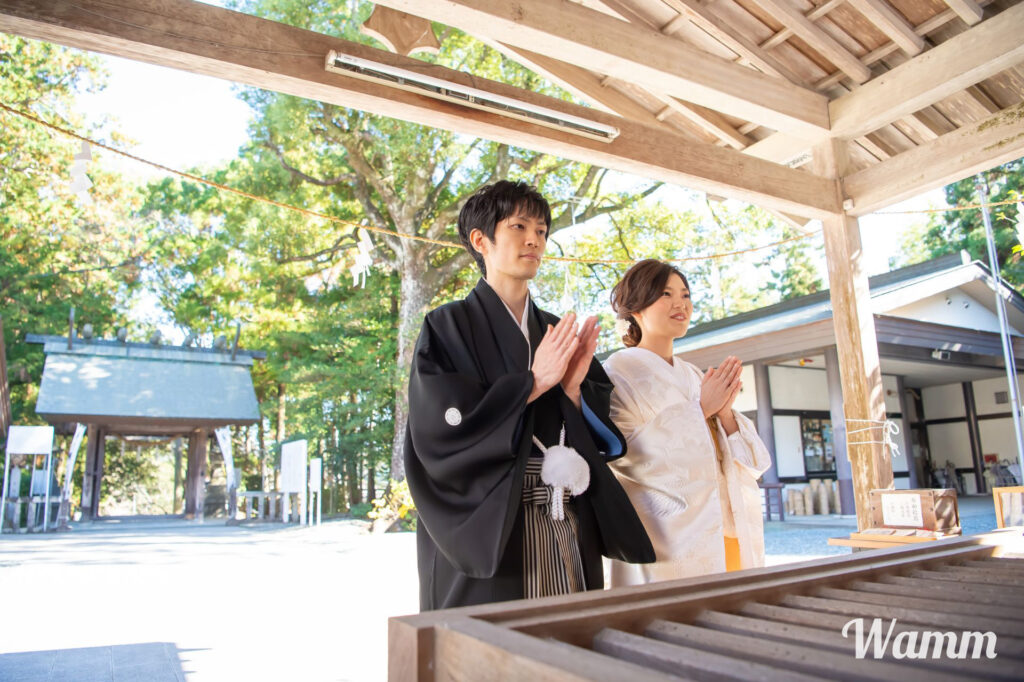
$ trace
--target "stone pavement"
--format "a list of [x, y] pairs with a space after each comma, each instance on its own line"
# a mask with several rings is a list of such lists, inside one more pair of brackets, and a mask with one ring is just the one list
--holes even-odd
[[[418, 603], [414, 533], [367, 534], [365, 521], [335, 520], [314, 528], [274, 525], [230, 528], [217, 521], [199, 524], [177, 520], [121, 520], [81, 525], [68, 534], [0, 536], [0, 681], [139, 681], [386, 680], [387, 617], [416, 612]], [[772, 565], [847, 553], [848, 549], [826, 545], [829, 537], [846, 535], [857, 527], [853, 517], [819, 516], [769, 522], [765, 529], [767, 564]], [[967, 534], [994, 528], [991, 496], [960, 498], [961, 521]]]

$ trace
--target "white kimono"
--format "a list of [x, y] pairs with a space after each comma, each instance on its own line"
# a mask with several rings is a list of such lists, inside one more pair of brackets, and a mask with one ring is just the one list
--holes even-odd
[[719, 425], [719, 441], [722, 445], [723, 460], [721, 468], [699, 400], [702, 374], [695, 366], [674, 357], [671, 368], [659, 355], [642, 348], [628, 348], [612, 354], [603, 365], [615, 387], [611, 397], [611, 417], [627, 440], [627, 454], [610, 464], [645, 525], [656, 552], [657, 563], [641, 565], [612, 561], [611, 586], [634, 585], [726, 571], [724, 536], [737, 537], [742, 568], [762, 567], [764, 563], [763, 522], [758, 477], [771, 466], [770, 456], [750, 420], [738, 412], [733, 413], [740, 429], [729, 437]]

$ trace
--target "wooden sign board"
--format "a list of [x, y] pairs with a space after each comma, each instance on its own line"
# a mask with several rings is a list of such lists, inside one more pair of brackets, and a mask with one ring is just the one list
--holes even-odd
[[873, 528], [910, 528], [941, 532], [947, 534], [960, 532], [960, 526], [956, 493], [955, 489], [927, 489], [905, 490], [876, 489], [869, 492], [870, 514]]

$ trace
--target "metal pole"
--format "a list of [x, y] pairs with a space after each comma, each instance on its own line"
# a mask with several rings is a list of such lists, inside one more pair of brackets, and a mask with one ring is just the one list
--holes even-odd
[[1024, 459], [1024, 430], [1022, 430], [1021, 409], [1017, 380], [1015, 362], [1004, 300], [1001, 291], [1001, 281], [998, 260], [989, 210], [987, 205], [989, 190], [987, 182], [981, 173], [977, 177], [976, 188], [981, 206], [983, 220], [986, 231], [986, 242], [989, 259], [989, 264], [994, 280], [997, 312], [1000, 326], [1004, 363], [1006, 369], [1017, 448], [1017, 460], [1020, 465]]

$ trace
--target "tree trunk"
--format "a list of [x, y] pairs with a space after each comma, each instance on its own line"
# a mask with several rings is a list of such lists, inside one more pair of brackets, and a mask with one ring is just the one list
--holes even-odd
[[357, 455], [351, 452], [346, 455], [346, 466], [347, 470], [346, 477], [348, 488], [349, 507], [362, 503], [361, 495], [360, 480], [358, 474], [357, 463], [356, 461]]
[[[275, 439], [279, 449], [286, 436], [286, 389], [284, 384], [279, 382], [277, 385], [278, 392], [277, 399], [277, 415], [275, 435]], [[274, 490], [278, 490], [278, 485], [279, 467], [275, 467], [273, 477], [274, 477], [273, 486]]]
[[257, 425], [257, 443], [258, 443], [261, 480], [260, 487], [260, 491], [267, 491], [267, 454], [265, 444], [265, 433], [263, 415], [260, 413]]
[[367, 490], [367, 500], [371, 502], [377, 498], [375, 484], [375, 466], [371, 465], [367, 466], [366, 480]]
[[395, 427], [392, 451], [390, 479], [397, 481], [405, 480], [403, 453], [405, 434], [408, 418], [408, 382], [412, 356], [424, 313], [434, 294], [424, 283], [428, 263], [426, 258], [413, 257], [405, 258], [400, 273], [401, 282], [398, 321], [398, 343], [396, 369], [398, 373], [398, 384], [395, 395], [394, 423]]
[[286, 389], [284, 383], [277, 383], [278, 394], [277, 399], [277, 416], [275, 438], [279, 446], [285, 438], [286, 414]]

